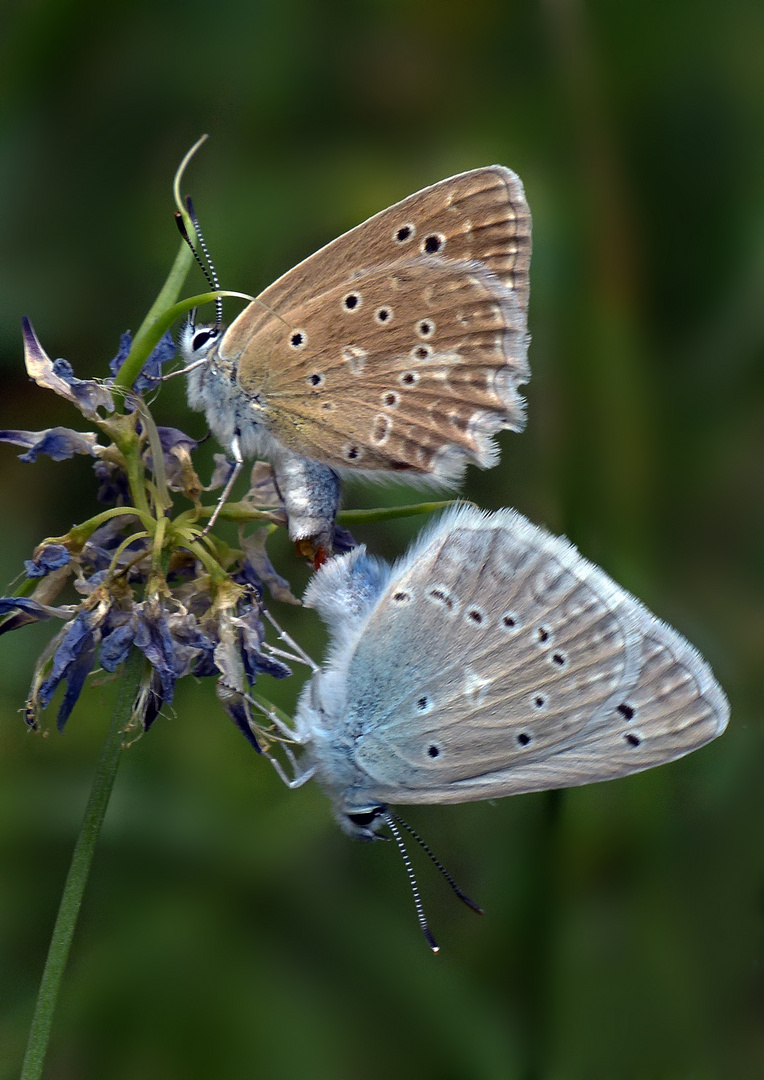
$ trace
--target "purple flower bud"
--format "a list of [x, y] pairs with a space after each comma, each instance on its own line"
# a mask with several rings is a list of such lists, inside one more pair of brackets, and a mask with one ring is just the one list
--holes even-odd
[[224, 454], [216, 453], [213, 458], [214, 462], [214, 468], [212, 477], [209, 484], [203, 489], [207, 491], [213, 491], [224, 487], [228, 481], [236, 463]]
[[52, 617], [60, 617], [67, 618], [71, 616], [71, 609], [67, 607], [57, 608], [48, 606], [28, 597], [1, 597], [0, 602], [0, 616], [15, 610], [20, 610], [32, 616], [37, 620], [45, 620]]
[[91, 417], [95, 416], [99, 408], [103, 408], [110, 413], [114, 411], [114, 403], [110, 392], [103, 384], [95, 380], [82, 380], [75, 377], [70, 363], [62, 358], [58, 358], [52, 362], [52, 374], [68, 386], [70, 399], [77, 405], [85, 416]]
[[116, 463], [101, 459], [94, 462], [93, 468], [100, 485], [96, 497], [102, 503], [121, 506], [129, 504], [130, 500], [129, 486], [127, 476], [123, 469]]
[[265, 545], [268, 535], [266, 527], [254, 530], [243, 542], [243, 547], [246, 557], [239, 575], [233, 578], [241, 583], [254, 585], [261, 596], [263, 584], [267, 587], [272, 597], [283, 602], [299, 605], [299, 601], [291, 592], [288, 581], [276, 572], [268, 556]]
[[235, 725], [245, 737], [250, 744], [258, 753], [262, 753], [262, 749], [257, 740], [251, 722], [251, 717], [249, 705], [246, 699], [243, 695], [229, 687], [221, 679], [217, 686], [217, 698]]
[[39, 550], [32, 560], [25, 560], [26, 577], [31, 578], [39, 578], [71, 562], [71, 557], [65, 546], [58, 544], [48, 544]]
[[339, 554], [344, 554], [354, 549], [358, 545], [350, 531], [339, 525], [335, 524], [333, 539], [333, 547], [335, 552]]
[[[173, 358], [176, 353], [176, 347], [171, 334], [168, 330], [147, 359], [141, 371], [133, 384], [133, 390], [140, 395], [147, 390], [155, 389], [158, 381], [161, 377], [163, 365]], [[132, 336], [129, 330], [120, 336], [120, 346], [118, 352], [109, 363], [110, 370], [115, 378], [128, 355], [132, 344]]]
[[[198, 442], [178, 429], [172, 427], [158, 426], [157, 431], [162, 449], [166, 479], [171, 490], [182, 491], [192, 498], [197, 498], [203, 489], [191, 463], [191, 452], [198, 446]], [[148, 449], [144, 456], [148, 468], [153, 469], [152, 455]]]
[[250, 605], [242, 614], [232, 620], [233, 625], [238, 629], [241, 655], [245, 673], [251, 686], [255, 683], [259, 674], [267, 674], [279, 679], [289, 676], [292, 672], [288, 665], [262, 652], [262, 645], [265, 639], [265, 633], [258, 607]]

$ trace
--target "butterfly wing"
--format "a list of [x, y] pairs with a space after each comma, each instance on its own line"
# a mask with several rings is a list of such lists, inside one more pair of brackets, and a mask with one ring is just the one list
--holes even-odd
[[516, 388], [528, 380], [526, 317], [530, 247], [530, 218], [518, 177], [498, 165], [451, 178], [409, 197], [340, 237], [279, 279], [238, 317], [224, 335], [220, 348], [222, 360], [235, 363], [241, 390], [258, 405], [258, 419], [287, 449], [336, 468], [409, 472], [447, 481], [458, 479], [467, 460], [489, 467], [497, 457], [490, 436], [501, 427], [524, 428], [523, 402]]
[[726, 727], [729, 705], [705, 662], [687, 642], [585, 559], [567, 541], [553, 537], [510, 510], [487, 516], [469, 508], [444, 518], [393, 573], [366, 622], [344, 671], [345, 698], [338, 728], [352, 734], [352, 760], [358, 775], [351, 794], [341, 796], [354, 802], [460, 802], [615, 778], [674, 759], [712, 739]]
[[[442, 481], [458, 478], [467, 460], [489, 467], [496, 459], [491, 434], [505, 426], [520, 431], [524, 425], [523, 402], [516, 387], [528, 378], [526, 330], [513, 295], [480, 264], [423, 258], [371, 269], [314, 297], [290, 313], [290, 327], [272, 318], [252, 340], [241, 363], [239, 381], [244, 389], [258, 389], [269, 428], [285, 447], [336, 468], [429, 472]], [[268, 358], [266, 365], [256, 371], [245, 359], [251, 349]], [[358, 302], [349, 309], [349, 298]]]
[[479, 261], [515, 295], [521, 313], [527, 312], [529, 287], [528, 276], [531, 251], [531, 217], [520, 178], [506, 167], [496, 165], [469, 171], [446, 179], [413, 194], [377, 214], [320, 249], [269, 286], [258, 299], [278, 315], [294, 309], [315, 292], [317, 281], [327, 288], [368, 267], [426, 254], [463, 261]]

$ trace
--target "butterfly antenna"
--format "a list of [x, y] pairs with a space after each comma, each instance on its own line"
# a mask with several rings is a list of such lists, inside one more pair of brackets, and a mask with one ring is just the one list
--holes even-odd
[[[207, 282], [213, 291], [220, 290], [220, 283], [205, 240], [190, 196], [186, 196], [186, 207], [196, 233], [198, 243], [206, 263], [200, 256], [188, 234], [182, 214], [176, 210], [174, 217], [181, 236], [186, 243], [193, 255]], [[217, 297], [215, 301], [215, 325], [219, 326], [222, 321], [222, 297]]]
[[439, 952], [439, 947], [429, 928], [424, 912], [423, 906], [412, 864], [399, 829], [396, 823], [398, 820], [388, 811], [383, 817], [390, 830], [401, 854], [408, 877], [413, 896], [417, 918], [421, 929], [430, 948], [435, 953]]
[[478, 914], [484, 914], [483, 909], [461, 890], [453, 878], [426, 843], [406, 821], [394, 814], [388, 808], [387, 815], [391, 817], [411, 835], [427, 855], [445, 879], [457, 897], [471, 909]]

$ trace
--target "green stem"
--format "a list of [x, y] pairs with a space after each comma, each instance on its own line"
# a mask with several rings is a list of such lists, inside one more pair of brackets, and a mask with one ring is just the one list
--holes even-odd
[[456, 500], [434, 501], [421, 503], [370, 509], [340, 510], [336, 517], [339, 524], [346, 525], [369, 524], [423, 514], [431, 514], [458, 504], [465, 505], [474, 505], [467, 500], [458, 499]]
[[193, 256], [185, 242], [181, 242], [177, 255], [166, 281], [134, 338], [129, 353], [118, 372], [115, 381], [118, 386], [131, 387], [149, 355], [168, 327], [162, 317], [176, 301], [189, 270], [193, 263]]
[[129, 721], [142, 676], [144, 663], [142, 654], [134, 647], [124, 668], [118, 696], [107, 737], [96, 772], [80, 832], [75, 845], [52, 936], [36, 1003], [20, 1080], [37, 1080], [41, 1077], [49, 1040], [54, 1011], [92, 862], [95, 848], [111, 793], [121, 755], [123, 732]]
[[[251, 301], [251, 296], [236, 291], [221, 290], [204, 293], [175, 303], [163, 310], [161, 314], [153, 315], [160, 307], [159, 300], [154, 304], [136, 336], [128, 355], [116, 376], [112, 390], [131, 387], [152, 351], [172, 324], [193, 308], [212, 302], [220, 296], [241, 298]], [[170, 277], [174, 275], [174, 267]]]

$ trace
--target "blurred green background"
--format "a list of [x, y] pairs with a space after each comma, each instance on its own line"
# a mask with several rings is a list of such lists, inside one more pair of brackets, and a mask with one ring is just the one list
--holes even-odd
[[[124, 755], [65, 982], [46, 1075], [57, 1080], [194, 1080], [211, 1077], [583, 1080], [760, 1078], [764, 1073], [764, 804], [762, 725], [764, 631], [762, 458], [764, 447], [764, 6], [745, 0], [394, 0], [91, 4], [81, 0], [5, 3], [0, 51], [0, 426], [37, 429], [57, 423], [83, 426], [63, 401], [31, 385], [23, 373], [19, 318], [28, 313], [51, 356], [67, 356], [80, 376], [102, 375], [124, 329], [138, 327], [177, 250], [169, 186], [178, 160], [203, 130], [212, 135], [187, 176], [225, 287], [254, 292], [324, 242], [407, 193], [460, 170], [500, 161], [522, 175], [534, 217], [528, 431], [504, 436], [500, 468], [470, 473], [465, 493], [487, 507], [513, 505], [573, 542], [702, 649], [732, 701], [731, 727], [722, 739], [684, 761], [611, 784], [461, 807], [413, 809], [407, 816], [488, 914], [475, 919], [414, 852], [428, 914], [443, 951], [434, 959], [419, 935], [403, 869], [393, 845], [356, 845], [338, 831], [318, 787], [288, 792], [227, 721], [207, 684], [181, 686], [172, 713]], [[43, 624], [0, 641], [0, 1080], [16, 1077], [53, 916], [114, 696], [109, 684], [88, 690], [63, 737], [30, 738], [19, 715], [35, 656], [50, 633]], [[11, 582], [36, 542], [95, 512], [91, 467], [85, 459], [23, 465], [6, 446], [0, 479], [3, 526], [0, 581]], [[201, 437], [204, 419], [187, 411], [180, 381], [164, 388], [155, 415]], [[422, 519], [357, 532], [386, 556], [401, 553]], [[316, 615], [275, 609], [317, 657], [324, 641]], [[272, 559], [299, 589], [306, 579], [288, 544], [276, 538]], [[402, 500], [411, 493], [354, 489], [348, 505]], [[290, 708], [300, 683], [261, 686]]]

